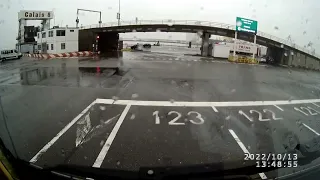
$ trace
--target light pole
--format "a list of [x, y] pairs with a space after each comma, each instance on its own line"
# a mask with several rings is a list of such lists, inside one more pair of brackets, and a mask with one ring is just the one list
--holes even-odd
[[120, 26], [120, 0], [119, 1], [119, 9], [117, 15], [118, 22], [118, 26]]

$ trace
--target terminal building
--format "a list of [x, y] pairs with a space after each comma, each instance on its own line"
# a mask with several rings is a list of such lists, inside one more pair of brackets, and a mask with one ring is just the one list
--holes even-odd
[[37, 43], [36, 52], [52, 54], [57, 53], [74, 52], [78, 51], [78, 43], [79, 29], [74, 27], [62, 27], [54, 26], [53, 28], [38, 32], [37, 35]]

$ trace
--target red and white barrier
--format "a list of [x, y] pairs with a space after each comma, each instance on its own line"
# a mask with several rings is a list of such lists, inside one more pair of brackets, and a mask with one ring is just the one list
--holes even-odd
[[82, 52], [74, 52], [66, 53], [50, 54], [24, 54], [24, 56], [28, 57], [41, 58], [45, 59], [56, 58], [62, 58], [73, 57], [77, 57], [92, 56], [93, 54], [92, 52], [88, 51], [84, 51]]

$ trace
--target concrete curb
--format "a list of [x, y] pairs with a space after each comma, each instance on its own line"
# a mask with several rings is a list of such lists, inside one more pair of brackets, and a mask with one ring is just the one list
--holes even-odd
[[78, 57], [82, 57], [91, 56], [93, 55], [93, 53], [89, 51], [85, 51], [81, 52], [74, 52], [66, 53], [50, 54], [23, 54], [23, 56], [28, 57], [39, 58], [43, 59], [60, 58]]

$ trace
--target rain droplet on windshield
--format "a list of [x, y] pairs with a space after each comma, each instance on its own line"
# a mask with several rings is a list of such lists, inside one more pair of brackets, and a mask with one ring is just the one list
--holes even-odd
[[204, 7], [200, 7], [200, 10], [204, 10]]
[[120, 99], [116, 96], [112, 96], [112, 99], [116, 101], [116, 100]]
[[134, 28], [132, 31], [133, 32], [137, 32]]
[[203, 32], [201, 31], [197, 31], [197, 34], [200, 38], [202, 36]]
[[170, 99], [170, 102], [173, 103], [174, 103], [175, 100], [174, 99]]
[[61, 151], [61, 155], [64, 156], [65, 156], [65, 151], [62, 147]]
[[287, 56], [287, 53], [284, 53], [284, 56]]
[[119, 166], [120, 165], [120, 161], [118, 161], [115, 163]]
[[100, 108], [99, 106], [100, 110], [104, 111], [105, 109], [106, 111], [106, 107], [104, 106], [100, 106]]
[[173, 23], [171, 19], [169, 20], [168, 21], [167, 25], [169, 26], [173, 26]]
[[236, 89], [232, 89], [231, 92], [232, 93], [236, 92]]
[[154, 171], [152, 170], [148, 170], [147, 173], [149, 175], [153, 175], [154, 173]]
[[156, 29], [156, 32], [161, 32], [161, 30], [160, 29]]
[[100, 146], [103, 146], [104, 144], [104, 140], [101, 140], [100, 142]]
[[136, 94], [132, 94], [132, 98], [137, 98], [138, 96], [138, 94], [134, 93]]
[[132, 114], [130, 118], [132, 120], [136, 119], [135, 118], [135, 114]]
[[274, 27], [275, 30], [279, 30], [279, 27], [277, 26]]
[[228, 116], [224, 119], [229, 120], [231, 119], [231, 118], [230, 114], [229, 116]]
[[111, 8], [113, 7], [108, 7], [109, 10], [113, 9]]
[[251, 148], [251, 146], [248, 146], [249, 151]]
[[304, 31], [303, 34], [304, 35], [308, 32]]
[[85, 161], [87, 158], [87, 156], [84, 156]]
[[280, 47], [283, 48], [284, 48], [284, 45], [282, 43]]

